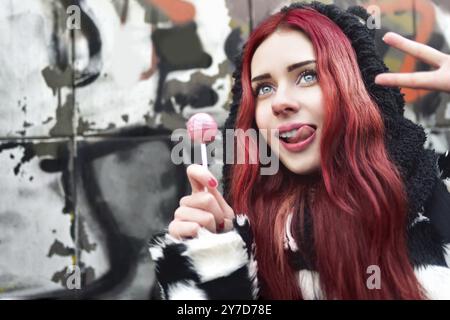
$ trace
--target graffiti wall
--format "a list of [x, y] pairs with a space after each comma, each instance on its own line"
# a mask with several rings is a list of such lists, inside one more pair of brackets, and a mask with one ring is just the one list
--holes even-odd
[[[169, 139], [173, 130], [185, 127], [185, 121], [197, 111], [209, 112], [222, 126], [227, 116], [235, 57], [251, 30], [268, 14], [292, 1], [267, 0], [0, 0], [0, 151], [0, 298], [32, 298], [37, 297], [123, 299], [146, 299], [151, 297], [154, 280], [153, 267], [145, 245], [153, 234], [167, 226], [181, 197], [189, 192], [184, 165], [171, 162], [171, 150], [176, 142]], [[381, 38], [389, 29], [448, 53], [450, 41], [450, 6], [443, 0], [362, 1], [336, 0], [336, 4], [344, 8], [354, 4], [366, 6], [376, 5], [381, 15], [381, 26], [376, 31], [378, 49], [392, 71], [427, 70], [428, 66], [383, 44]], [[450, 118], [450, 97], [446, 94], [417, 90], [404, 90], [408, 117], [422, 124], [429, 133], [428, 146], [442, 152], [448, 149]], [[211, 161], [211, 170], [220, 180], [222, 161], [219, 153]], [[187, 156], [192, 158], [199, 150], [185, 147]]]

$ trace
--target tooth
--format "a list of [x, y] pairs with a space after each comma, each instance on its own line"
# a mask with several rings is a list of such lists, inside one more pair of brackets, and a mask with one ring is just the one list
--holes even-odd
[[296, 129], [293, 129], [293, 130], [286, 132], [282, 133], [280, 136], [284, 138], [289, 138], [295, 136], [296, 132]]

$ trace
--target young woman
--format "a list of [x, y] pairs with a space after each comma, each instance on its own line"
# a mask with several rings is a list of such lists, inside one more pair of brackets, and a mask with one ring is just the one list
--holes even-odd
[[358, 6], [344, 12], [335, 6], [314, 3], [292, 5], [269, 17], [250, 35], [234, 74], [233, 103], [224, 129], [258, 129], [280, 162], [280, 170], [274, 175], [260, 175], [260, 164], [225, 164], [223, 171], [224, 198], [217, 189], [218, 182], [209, 171], [198, 165], [190, 165], [187, 170], [193, 193], [182, 198], [166, 234], [155, 236], [150, 243], [150, 252], [156, 264], [156, 275], [164, 299], [233, 299], [244, 298], [283, 299], [402, 299], [450, 298], [449, 250], [450, 246], [450, 196], [443, 182], [436, 153], [422, 148], [426, 138], [422, 128], [403, 117], [404, 103], [400, 90], [375, 84], [391, 85], [432, 86], [437, 89], [450, 91], [449, 57], [432, 49], [391, 34], [386, 37], [388, 43], [414, 54], [439, 68], [434, 72], [404, 75], [382, 74], [388, 70], [375, 50], [373, 32], [366, 27], [367, 12]]

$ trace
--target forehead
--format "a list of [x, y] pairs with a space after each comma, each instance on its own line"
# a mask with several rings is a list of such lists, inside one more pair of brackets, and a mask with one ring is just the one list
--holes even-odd
[[272, 73], [279, 69], [286, 69], [287, 66], [300, 62], [308, 60], [314, 60], [316, 58], [313, 45], [309, 39], [303, 32], [290, 29], [281, 29], [272, 34], [262, 42], [255, 52], [251, 62], [251, 74], [254, 76], [264, 73]]

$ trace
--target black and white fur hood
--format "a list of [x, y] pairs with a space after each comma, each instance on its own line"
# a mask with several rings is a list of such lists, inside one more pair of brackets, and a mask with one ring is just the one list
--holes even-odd
[[[366, 88], [380, 109], [386, 129], [386, 143], [389, 154], [403, 176], [409, 200], [408, 243], [409, 255], [417, 277], [430, 299], [450, 299], [450, 195], [445, 183], [450, 174], [450, 157], [446, 154], [440, 157], [433, 151], [424, 149], [426, 137], [423, 128], [404, 117], [404, 99], [398, 88], [388, 88], [374, 84], [375, 76], [388, 70], [375, 48], [374, 35], [375, 30], [368, 29], [365, 22], [369, 16], [363, 7], [352, 7], [345, 11], [334, 5], [327, 5], [314, 2], [310, 4], [295, 3], [283, 8], [282, 11], [305, 7], [312, 8], [334, 21], [349, 39], [357, 55], [357, 59]], [[213, 234], [203, 229], [197, 238], [188, 240], [177, 240], [164, 233], [155, 236], [150, 243], [150, 252], [156, 264], [156, 273], [162, 297], [166, 299], [258, 299], [257, 265], [254, 258], [254, 245], [248, 220], [245, 216], [238, 214], [234, 222], [235, 229], [224, 234]], [[289, 254], [293, 266], [298, 272], [298, 279], [303, 297], [307, 299], [324, 299], [320, 289], [319, 277], [310, 263], [296, 254], [297, 248], [294, 238], [290, 233], [291, 227], [288, 219], [285, 236], [285, 247]], [[223, 137], [226, 130], [234, 128], [242, 93], [241, 80], [241, 57], [237, 57], [236, 70], [233, 74], [234, 82], [230, 112], [223, 129]], [[224, 158], [224, 163], [222, 180], [225, 200], [229, 191], [229, 167]]]

